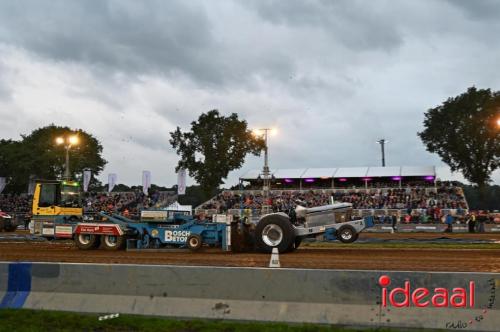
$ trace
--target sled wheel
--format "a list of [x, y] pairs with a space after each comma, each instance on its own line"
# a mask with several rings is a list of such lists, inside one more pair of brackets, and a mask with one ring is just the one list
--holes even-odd
[[93, 249], [99, 246], [100, 239], [99, 236], [98, 236], [91, 234], [77, 234], [79, 235], [75, 235], [75, 239], [74, 240], [76, 245], [79, 249], [86, 250]]
[[202, 244], [202, 240], [201, 236], [197, 234], [192, 234], [194, 235], [190, 235], [187, 240], [187, 245], [190, 250], [195, 251], [199, 250], [201, 248]]
[[109, 250], [118, 250], [123, 248], [125, 244], [125, 238], [122, 236], [109, 235], [105, 235], [103, 239], [103, 245], [104, 249]]

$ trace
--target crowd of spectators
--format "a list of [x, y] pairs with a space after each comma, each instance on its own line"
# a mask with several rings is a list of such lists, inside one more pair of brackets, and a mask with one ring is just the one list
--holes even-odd
[[[335, 201], [348, 202], [352, 203], [354, 209], [428, 209], [432, 210], [446, 209], [466, 209], [467, 205], [461, 188], [444, 186], [440, 187], [435, 191], [420, 187], [408, 187], [404, 188], [381, 190], [372, 190], [355, 193], [336, 192], [332, 195]], [[429, 213], [434, 215], [434, 210]]]
[[21, 195], [8, 194], [4, 195], [0, 195], [0, 210], [3, 211], [13, 213], [29, 213], [31, 210], [31, 204], [32, 200], [31, 196], [27, 195]]
[[[405, 188], [350, 189], [344, 190], [309, 190], [271, 191], [266, 199], [260, 191], [241, 194], [237, 191], [225, 191], [199, 208], [206, 209], [214, 209], [218, 212], [223, 212], [232, 209], [252, 210], [252, 214], [258, 214], [261, 209], [266, 206], [272, 211], [287, 211], [295, 206], [297, 201], [301, 201], [303, 206], [312, 207], [324, 205], [334, 202], [351, 202], [355, 210], [389, 210], [395, 209], [404, 211], [404, 221], [425, 222], [440, 220], [443, 214], [442, 210], [453, 210], [455, 214], [462, 215], [468, 207], [461, 188], [443, 182], [438, 188], [433, 188], [409, 185]], [[379, 217], [384, 223], [384, 215]]]
[[[126, 215], [137, 215], [143, 209], [154, 207], [167, 205], [175, 201], [176, 196], [174, 192], [155, 192], [148, 196], [141, 191], [135, 191], [133, 192], [101, 193], [93, 192], [85, 193], [82, 198], [82, 204], [85, 213], [107, 212], [112, 213], [120, 213]], [[6, 194], [8, 195], [0, 195], [0, 210], [14, 214], [29, 214], [31, 211], [32, 201], [32, 197], [26, 194], [18, 195]]]
[[125, 215], [138, 215], [141, 210], [156, 207], [167, 205], [175, 201], [175, 193], [171, 192], [155, 192], [148, 196], [141, 191], [113, 193], [88, 193], [84, 196], [83, 201], [84, 213], [95, 213], [99, 212], [118, 213]]

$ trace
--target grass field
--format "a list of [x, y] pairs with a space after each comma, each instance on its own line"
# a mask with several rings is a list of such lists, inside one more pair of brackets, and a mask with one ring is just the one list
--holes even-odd
[[210, 320], [179, 320], [142, 316], [122, 315], [118, 318], [99, 322], [97, 314], [82, 314], [66, 312], [5, 309], [0, 309], [0, 332], [23, 331], [73, 331], [97, 331], [101, 332], [114, 331], [145, 331], [158, 332], [162, 331], [175, 332], [192, 332], [203, 331], [214, 332], [218, 331], [227, 332], [259, 332], [276, 331], [305, 332], [372, 331], [397, 331], [385, 329], [375, 329], [345, 328], [311, 324], [297, 325], [291, 325], [279, 323], [258, 323]]
[[426, 249], [464, 249], [468, 250], [475, 249], [500, 249], [500, 243], [426, 243], [412, 242], [410, 241], [406, 242], [400, 241], [402, 242], [389, 242], [367, 243], [355, 242], [357, 243], [344, 244], [337, 242], [327, 243], [329, 242], [305, 242], [301, 244], [301, 247], [314, 248], [341, 248], [354, 249], [364, 248], [371, 249], [369, 248], [408, 249], [413, 249], [417, 248]]

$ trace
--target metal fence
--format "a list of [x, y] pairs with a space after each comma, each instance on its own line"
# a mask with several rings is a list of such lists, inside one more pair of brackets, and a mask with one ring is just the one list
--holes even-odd
[[[273, 212], [270, 206], [264, 206], [260, 209], [230, 209], [226, 211], [218, 211], [215, 209], [207, 209], [195, 208], [195, 214], [203, 213], [207, 216], [211, 216], [220, 213], [227, 214], [240, 217], [243, 216], [258, 217], [265, 214]], [[353, 209], [353, 216], [358, 217], [374, 216], [374, 217], [398, 215], [403, 217], [408, 213], [407, 209]], [[440, 214], [444, 216], [450, 214], [455, 217], [460, 217], [464, 216], [468, 213], [467, 209], [458, 210], [456, 209], [442, 209]], [[426, 209], [411, 209], [411, 215], [421, 215], [426, 213]]]

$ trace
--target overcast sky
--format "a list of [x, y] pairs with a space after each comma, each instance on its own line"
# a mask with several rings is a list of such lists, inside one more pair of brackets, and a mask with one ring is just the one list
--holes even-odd
[[[102, 142], [107, 165], [101, 179], [111, 172], [117, 173], [119, 183], [139, 184], [142, 169], [152, 170], [152, 183], [170, 186], [176, 182], [175, 168], [178, 157], [168, 143], [170, 133], [177, 125], [184, 129], [203, 112], [218, 108], [224, 114], [236, 112], [253, 127], [276, 126], [280, 133], [270, 139], [270, 168], [296, 168], [352, 166], [379, 166], [381, 150], [375, 141], [383, 137], [389, 140], [386, 150], [387, 165], [437, 165], [442, 179], [461, 179], [459, 174], [451, 175], [438, 156], [428, 153], [417, 136], [422, 127], [424, 112], [472, 86], [500, 90], [500, 1], [385, 1], [381, 0], [359, 1], [269, 1], [191, 1], [16, 0], [0, 0], [0, 137], [17, 139], [35, 128], [53, 123], [82, 129], [93, 134]], [[248, 157], [242, 169], [231, 174], [227, 184], [232, 185], [245, 170], [262, 167], [262, 158]], [[500, 184], [500, 171], [492, 177]]]

